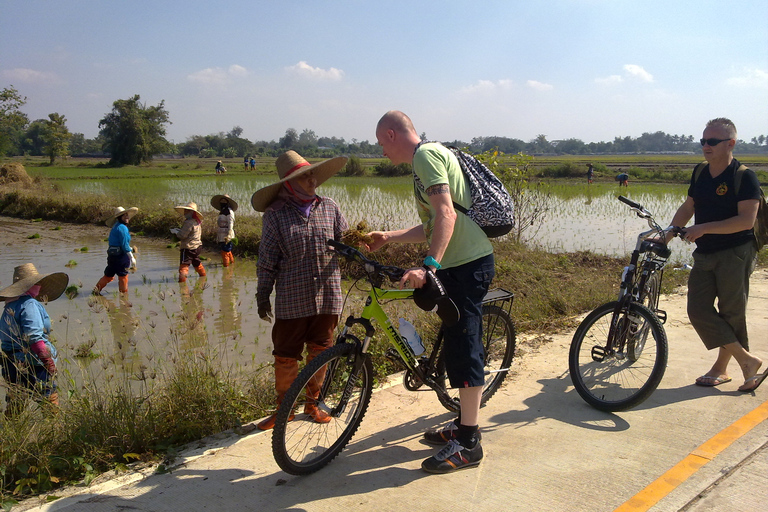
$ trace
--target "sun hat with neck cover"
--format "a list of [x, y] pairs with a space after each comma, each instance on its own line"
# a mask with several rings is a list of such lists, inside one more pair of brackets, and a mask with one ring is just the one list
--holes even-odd
[[283, 183], [307, 173], [313, 171], [318, 186], [326, 181], [344, 167], [347, 161], [347, 157], [337, 157], [311, 164], [297, 153], [291, 150], [278, 157], [276, 164], [279, 181], [257, 190], [252, 196], [251, 203], [255, 211], [264, 212], [267, 208], [276, 198]]
[[68, 274], [61, 272], [57, 272], [45, 274], [40, 274], [32, 263], [27, 263], [14, 268], [13, 283], [0, 291], [0, 300], [17, 297], [25, 293], [32, 287], [39, 284], [40, 288], [36, 298], [41, 301], [52, 301], [57, 299], [64, 291], [69, 281]]

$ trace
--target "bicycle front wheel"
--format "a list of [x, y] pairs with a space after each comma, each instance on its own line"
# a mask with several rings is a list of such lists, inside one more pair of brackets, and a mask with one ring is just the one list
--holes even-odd
[[[303, 475], [315, 472], [329, 463], [339, 454], [356, 432], [368, 407], [373, 387], [373, 368], [369, 358], [358, 351], [355, 343], [340, 343], [320, 354], [305, 366], [287, 392], [278, 410], [272, 440], [273, 455], [280, 468], [292, 475]], [[330, 416], [330, 421], [323, 423], [315, 422], [307, 413], [306, 407], [314, 405]], [[362, 361], [358, 372], [354, 371], [355, 363]]]
[[658, 386], [665, 372], [668, 354], [667, 339], [664, 329], [656, 315], [643, 305], [631, 303], [626, 307], [618, 308], [618, 302], [611, 302], [598, 307], [585, 318], [575, 332], [569, 352], [569, 369], [572, 382], [578, 393], [587, 403], [600, 410], [614, 412], [628, 409], [637, 406], [648, 398]]
[[[515, 354], [516, 339], [514, 322], [508, 312], [501, 307], [491, 304], [483, 305], [482, 333], [485, 352], [484, 359], [484, 365], [486, 377], [481, 399], [481, 405], [485, 404], [497, 391], [506, 377]], [[450, 411], [460, 412], [460, 403], [458, 389], [446, 388], [445, 360], [442, 352], [438, 355], [437, 372], [440, 377], [439, 381], [445, 384], [435, 390], [440, 403]], [[439, 335], [443, 335], [442, 330]]]

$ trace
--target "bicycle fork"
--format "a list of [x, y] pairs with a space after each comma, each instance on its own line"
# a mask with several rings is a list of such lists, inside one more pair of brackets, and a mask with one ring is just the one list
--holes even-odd
[[[356, 348], [354, 361], [338, 404], [333, 409], [326, 412], [333, 417], [338, 417], [343, 414], [356, 386], [360, 379], [360, 373], [362, 370], [365, 360], [368, 356], [366, 352], [374, 332], [372, 325], [367, 319], [361, 318], [356, 318], [349, 316], [342, 331], [337, 338], [336, 344], [351, 342]], [[336, 359], [329, 367], [319, 395], [318, 402], [321, 403], [328, 392], [332, 381], [338, 366], [342, 361]], [[360, 324], [364, 326], [367, 331], [362, 343], [354, 336], [348, 333], [349, 329], [356, 324]]]
[[596, 345], [591, 348], [591, 356], [594, 362], [603, 362], [607, 357], [624, 358], [624, 350], [629, 336], [637, 336], [642, 319], [632, 314], [629, 310], [629, 304], [622, 305], [620, 304], [613, 313], [610, 326], [606, 346]]

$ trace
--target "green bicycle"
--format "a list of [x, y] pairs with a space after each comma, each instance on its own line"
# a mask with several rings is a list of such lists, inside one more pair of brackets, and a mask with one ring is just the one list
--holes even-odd
[[[277, 412], [272, 441], [273, 455], [279, 466], [289, 474], [302, 475], [313, 473], [331, 462], [349, 442], [357, 430], [366, 412], [373, 391], [373, 369], [368, 350], [374, 331], [373, 320], [381, 327], [391, 345], [387, 355], [405, 365], [404, 387], [414, 392], [425, 385], [435, 391], [441, 404], [449, 410], [459, 412], [458, 390], [447, 389], [444, 357], [442, 352], [443, 328], [439, 330], [428, 355], [416, 356], [405, 338], [400, 334], [381, 307], [381, 301], [412, 299], [414, 289], [382, 289], [383, 280], [399, 281], [404, 273], [404, 269], [383, 265], [367, 258], [356, 249], [330, 239], [328, 245], [340, 255], [361, 265], [365, 272], [365, 280], [370, 286], [364, 308], [360, 317], [349, 316], [334, 345], [313, 359], [299, 374], [287, 392]], [[480, 404], [487, 402], [500, 387], [508, 372], [515, 353], [515, 326], [509, 313], [514, 295], [502, 288], [488, 291], [482, 306], [486, 377]], [[305, 414], [295, 414], [311, 401], [332, 417], [328, 423], [316, 423]], [[350, 332], [357, 325], [364, 329], [363, 340]], [[309, 392], [308, 388], [320, 391], [314, 399]]]

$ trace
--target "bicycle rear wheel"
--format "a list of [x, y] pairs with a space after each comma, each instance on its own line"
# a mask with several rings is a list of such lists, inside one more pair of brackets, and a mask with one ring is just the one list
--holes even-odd
[[[656, 315], [644, 306], [633, 302], [616, 312], [619, 303], [611, 302], [598, 307], [585, 318], [574, 334], [569, 353], [569, 369], [572, 382], [578, 393], [587, 403], [600, 410], [612, 412], [624, 410], [637, 406], [649, 397], [658, 386], [665, 372], [668, 354], [667, 339], [664, 329]], [[612, 346], [608, 347], [609, 340], [613, 340]]]
[[[487, 304], [482, 307], [483, 319], [483, 339], [485, 350], [485, 368], [486, 378], [481, 399], [481, 405], [485, 404], [497, 391], [506, 377], [514, 356], [516, 343], [515, 328], [513, 320], [507, 311], [497, 305]], [[444, 384], [442, 387], [435, 389], [440, 403], [450, 411], [460, 412], [460, 403], [458, 389], [446, 388], [446, 375], [444, 355], [441, 347], [441, 352], [438, 356], [437, 365], [437, 373]], [[442, 329], [438, 336], [443, 337]]]
[[[323, 352], [305, 366], [287, 392], [278, 410], [272, 440], [273, 455], [280, 468], [292, 475], [304, 475], [317, 471], [332, 461], [341, 451], [356, 432], [367, 409], [371, 397], [373, 384], [373, 368], [369, 357], [357, 351], [357, 345], [353, 343], [340, 343]], [[315, 402], [307, 397], [312, 394], [306, 388], [316, 386], [322, 381], [317, 407], [331, 416], [329, 423], [317, 423], [304, 412], [304, 405]], [[363, 358], [358, 374], [354, 373], [355, 363]], [[289, 420], [290, 413], [298, 413], [294, 420]]]

